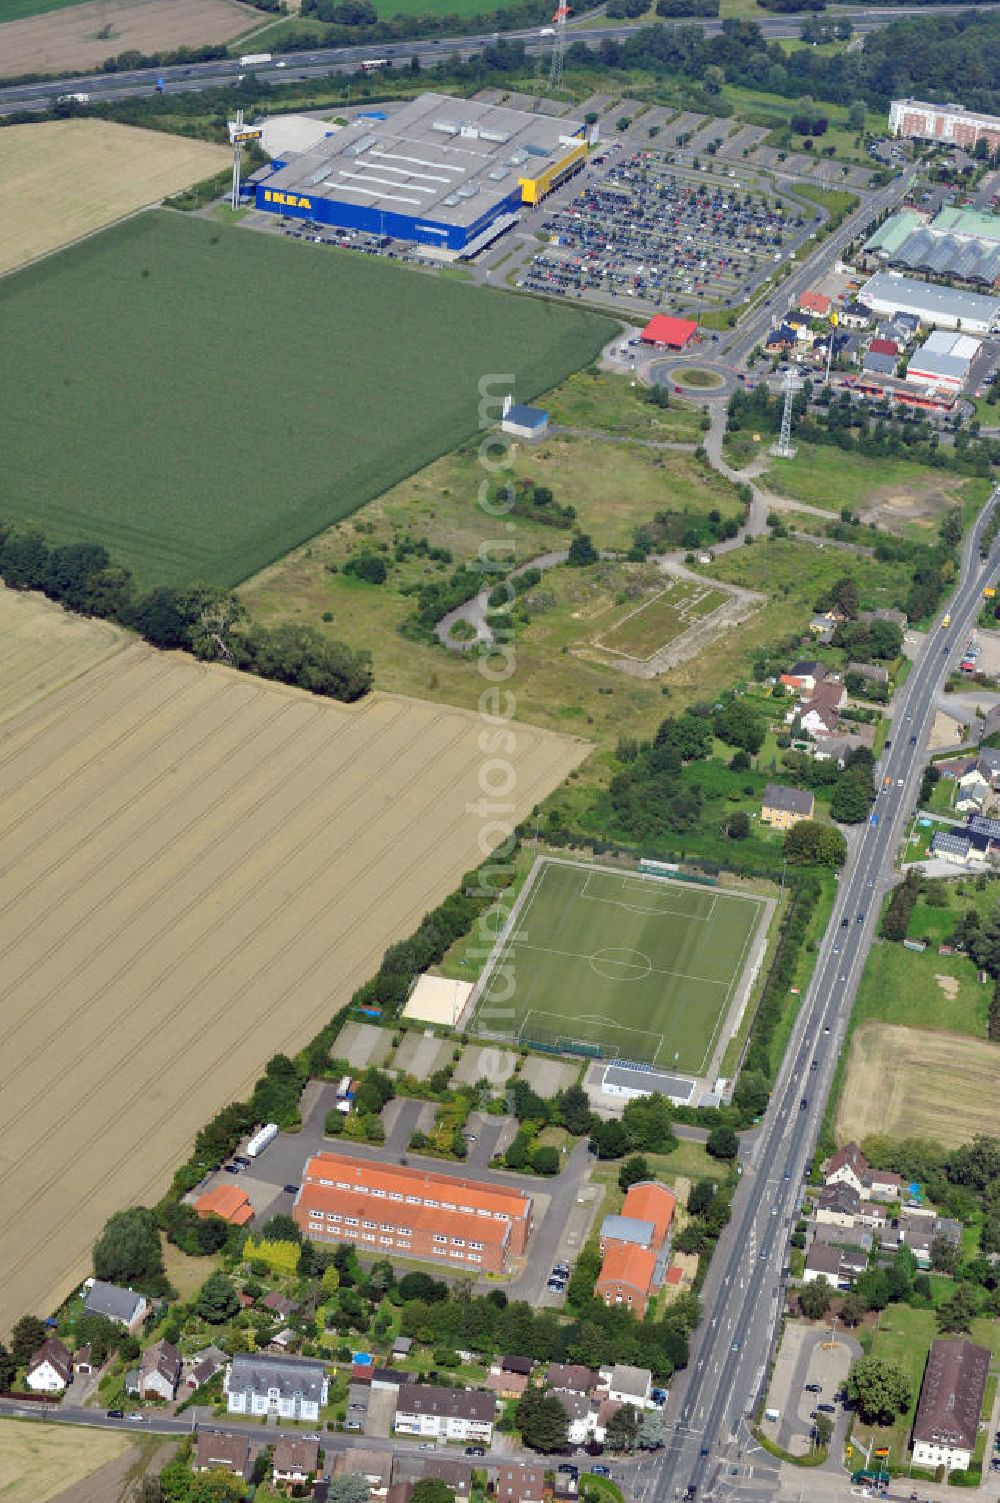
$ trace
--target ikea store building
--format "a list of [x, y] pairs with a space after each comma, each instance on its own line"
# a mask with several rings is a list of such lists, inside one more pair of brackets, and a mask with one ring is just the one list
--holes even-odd
[[262, 211], [435, 247], [452, 256], [472, 255], [517, 221], [521, 206], [536, 204], [583, 166], [587, 152], [584, 123], [427, 93], [401, 107], [385, 119], [361, 116], [304, 152], [275, 162], [276, 171], [255, 186], [255, 206]]

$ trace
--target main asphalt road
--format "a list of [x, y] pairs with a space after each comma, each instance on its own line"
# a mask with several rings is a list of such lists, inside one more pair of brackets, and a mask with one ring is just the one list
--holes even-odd
[[960, 584], [949, 605], [951, 625], [945, 630], [936, 622], [896, 702], [889, 741], [876, 769], [880, 786], [872, 821], [854, 832], [828, 931], [821, 945], [813, 981], [805, 995], [766, 1117], [745, 1165], [734, 1201], [732, 1220], [718, 1246], [702, 1294], [705, 1317], [694, 1339], [690, 1364], [673, 1385], [667, 1410], [669, 1445], [643, 1469], [642, 1494], [647, 1503], [665, 1503], [679, 1496], [734, 1500], [771, 1496], [776, 1490], [774, 1465], [750, 1437], [749, 1419], [762, 1391], [782, 1303], [789, 1232], [794, 1222], [861, 972], [869, 949], [906, 814], [915, 804], [936, 697], [945, 674], [953, 667], [976, 618], [984, 585], [996, 582], [1000, 561], [1000, 541], [984, 564], [979, 547], [989, 512], [1000, 497], [998, 486], [965, 545]]
[[[71, 76], [35, 83], [14, 83], [0, 87], [0, 115], [20, 111], [38, 112], [50, 108], [61, 93], [88, 93], [91, 102], [107, 102], [154, 93], [158, 79], [163, 79], [163, 92], [173, 94], [235, 85], [251, 68], [233, 57], [205, 63]], [[464, 36], [369, 43], [362, 45], [273, 54], [268, 62], [252, 68], [258, 78], [274, 84], [356, 71], [361, 61], [379, 58], [407, 65], [414, 56], [423, 68], [456, 54], [467, 60], [498, 40], [499, 32], [488, 32]], [[951, 11], [954, 6], [929, 4], [828, 12], [823, 19], [850, 18], [857, 35], [880, 27], [893, 19]], [[635, 24], [622, 23], [568, 28], [568, 38], [595, 48], [606, 40], [623, 40], [640, 28]], [[799, 37], [802, 15], [754, 18], [768, 40]], [[551, 38], [541, 36], [538, 27], [503, 33], [506, 41], [523, 41], [529, 54], [552, 48]], [[685, 23], [701, 25], [709, 36], [719, 32], [723, 23], [716, 19], [689, 18]]]

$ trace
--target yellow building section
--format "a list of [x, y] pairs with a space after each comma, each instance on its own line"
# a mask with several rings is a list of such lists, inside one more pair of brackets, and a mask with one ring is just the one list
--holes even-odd
[[588, 149], [586, 142], [582, 141], [557, 162], [549, 165], [536, 177], [519, 177], [519, 184], [522, 194], [522, 203], [535, 204], [541, 201], [561, 180], [576, 163], [586, 156]]

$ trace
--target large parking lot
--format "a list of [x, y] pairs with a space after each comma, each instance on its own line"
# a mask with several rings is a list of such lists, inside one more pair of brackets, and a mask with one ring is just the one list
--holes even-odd
[[694, 307], [706, 301], [737, 304], [810, 234], [814, 217], [795, 204], [751, 189], [733, 167], [720, 167], [710, 176], [702, 174], [702, 159], [692, 155], [690, 167], [673, 166], [660, 151], [617, 151], [612, 147], [610, 165], [602, 177], [588, 182], [577, 196], [547, 217], [541, 227], [552, 243], [534, 257], [521, 282], [526, 289], [560, 295], [594, 294], [639, 299], [652, 306]]

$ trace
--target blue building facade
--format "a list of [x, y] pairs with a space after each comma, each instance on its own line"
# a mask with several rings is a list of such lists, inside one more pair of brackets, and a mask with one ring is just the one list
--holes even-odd
[[474, 241], [498, 219], [522, 207], [522, 188], [517, 186], [506, 195], [493, 201], [477, 218], [466, 225], [382, 210], [368, 205], [317, 195], [273, 189], [265, 182], [256, 185], [255, 207], [260, 210], [341, 229], [351, 229], [377, 236], [385, 236], [459, 252]]

